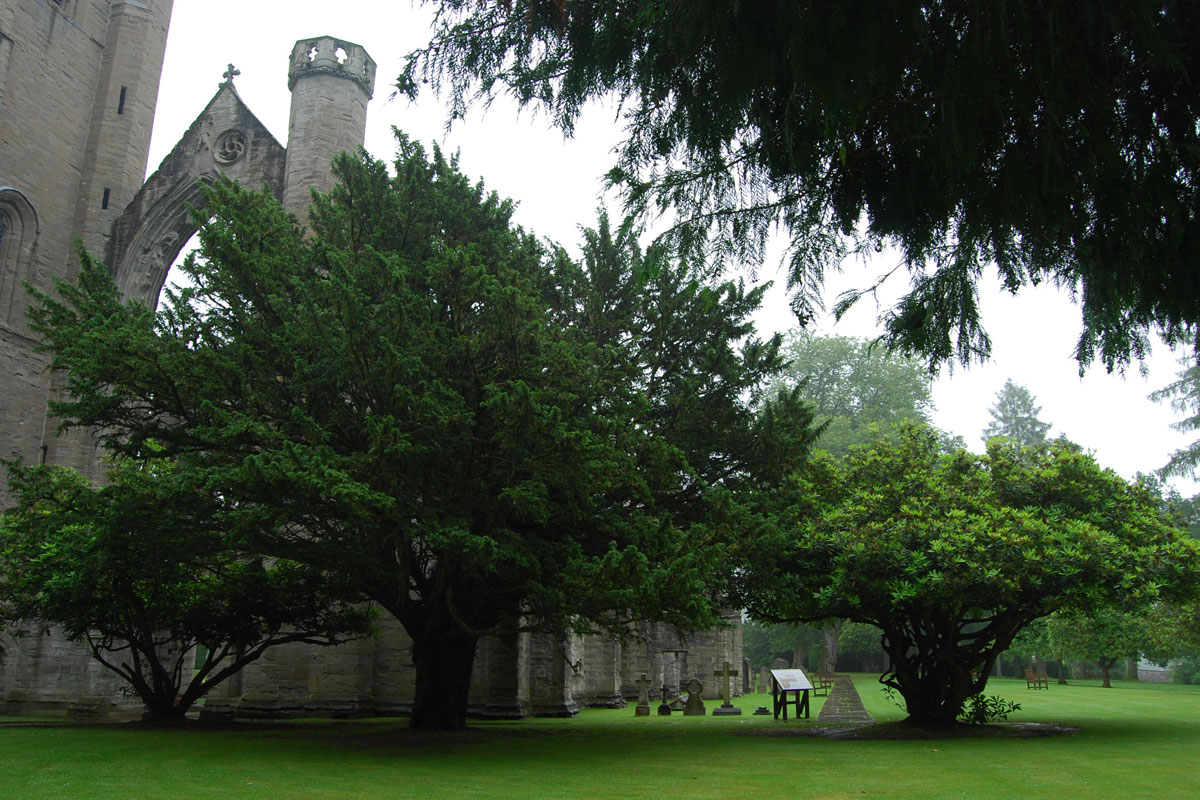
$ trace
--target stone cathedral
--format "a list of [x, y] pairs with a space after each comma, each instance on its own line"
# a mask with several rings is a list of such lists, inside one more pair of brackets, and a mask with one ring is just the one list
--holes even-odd
[[[148, 179], [144, 177], [173, 0], [0, 0], [0, 456], [73, 467], [96, 479], [100, 455], [86, 434], [57, 435], [45, 405], [60, 389], [24, 320], [24, 281], [48, 292], [55, 277], [73, 277], [78, 268], [74, 240], [105, 259], [124, 295], [155, 305], [170, 267], [195, 232], [187, 204], [199, 202], [198, 184], [223, 173], [250, 186], [267, 186], [303, 221], [311, 188], [329, 189], [331, 157], [363, 144], [367, 109], [374, 88], [376, 65], [362, 46], [325, 36], [297, 41], [286, 67], [292, 107], [286, 147], [275, 139], [238, 97], [232, 67], [185, 135]], [[529, 715], [573, 715], [582, 706], [619, 706], [637, 695], [636, 679], [645, 672], [655, 686], [676, 685], [696, 675], [707, 685], [705, 697], [716, 696], [714, 673], [725, 660], [741, 668], [740, 614], [732, 612], [729, 627], [683, 639], [669, 627], [644, 622], [637, 639], [621, 643], [601, 637], [579, 637], [563, 642], [542, 635], [522, 634], [481, 640], [473, 677], [470, 711], [480, 717], [513, 718]], [[405, 713], [412, 701], [414, 675], [407, 638], [397, 621], [384, 617], [381, 637], [328, 648], [291, 645], [275, 648], [206, 698], [206, 713], [246, 716]], [[115, 676], [92, 660], [84, 647], [53, 633], [12, 638], [0, 633], [0, 712], [66, 707], [91, 714], [136, 712]], [[0, 508], [10, 500], [0, 487]]]

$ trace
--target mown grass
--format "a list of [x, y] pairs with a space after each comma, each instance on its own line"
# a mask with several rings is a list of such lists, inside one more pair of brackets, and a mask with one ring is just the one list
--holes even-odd
[[[741, 717], [634, 718], [632, 708], [613, 711], [589, 710], [576, 719], [473, 724], [462, 733], [412, 734], [403, 720], [327, 721], [164, 729], [127, 725], [67, 727], [0, 727], [0, 797], [7, 798], [417, 798], [953, 798], [1110, 798], [1122, 792], [1166, 798], [1200, 797], [1200, 688], [1124, 683], [1105, 691], [1089, 681], [1032, 692], [1020, 680], [993, 680], [988, 691], [1023, 704], [1013, 721], [1060, 722], [1081, 727], [1080, 734], [1037, 738], [960, 738], [849, 740], [790, 735], [815, 726], [816, 702], [812, 721], [783, 723], [748, 713], [769, 698], [754, 694], [740, 700], [748, 714]], [[881, 695], [872, 676], [856, 678], [867, 709], [886, 724], [904, 716]]]

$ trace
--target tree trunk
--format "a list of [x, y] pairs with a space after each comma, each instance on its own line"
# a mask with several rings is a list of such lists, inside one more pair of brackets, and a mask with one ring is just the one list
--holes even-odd
[[147, 694], [139, 692], [139, 699], [143, 702], [144, 710], [141, 721], [146, 723], [169, 724], [183, 722], [192, 704], [190, 701], [186, 706], [181, 702], [174, 691], [167, 693], [151, 693]]
[[1111, 688], [1110, 677], [1110, 672], [1111, 666], [1115, 663], [1116, 659], [1101, 659], [1098, 663], [1102, 676], [1102, 688]]
[[[942, 728], [955, 725], [966, 699], [980, 691], [987, 679], [981, 676], [977, 680], [972, 674], [972, 669], [957, 660], [945, 659], [926, 653], [915, 652], [906, 641], [896, 642], [885, 636], [883, 644], [891, 663], [891, 679], [904, 699], [906, 712], [910, 715], [904, 722], [926, 728]], [[985, 670], [991, 666], [983, 663], [978, 669]]]
[[1128, 658], [1126, 680], [1133, 681], [1139, 681], [1138, 664], [1138, 656], [1135, 655]]
[[820, 661], [817, 672], [822, 675], [831, 675], [835, 673], [838, 657], [840, 632], [844, 621], [839, 620], [831, 625], [821, 629], [821, 646]]
[[469, 690], [478, 637], [463, 631], [447, 615], [438, 620], [441, 624], [428, 622], [419, 628], [409, 626], [408, 631], [413, 640], [412, 653], [416, 676], [415, 698], [410, 720], [410, 727], [418, 729], [441, 730], [460, 730], [466, 725]]
[[1067, 677], [1068, 665], [1062, 658], [1058, 658], [1058, 678], [1057, 683], [1060, 685], [1068, 685]]
[[975, 693], [972, 688], [973, 682], [968, 671], [954, 670], [957, 674], [940, 676], [932, 679], [927, 677], [915, 686], [909, 685], [901, 690], [908, 716], [905, 722], [919, 727], [938, 728], [956, 725], [966, 699]]

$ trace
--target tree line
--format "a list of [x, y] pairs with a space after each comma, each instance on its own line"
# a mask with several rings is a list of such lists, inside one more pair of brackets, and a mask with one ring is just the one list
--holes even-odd
[[[902, 693], [914, 722], [949, 723], [1022, 628], [1056, 610], [1180, 597], [1194, 585], [1195, 544], [1174, 528], [1153, 491], [1121, 479], [1066, 443], [1028, 446], [997, 438], [978, 456], [917, 421], [928, 405], [928, 386], [903, 370], [820, 385], [837, 371], [811, 339], [758, 338], [750, 320], [763, 295], [666, 249], [640, 247], [636, 227], [602, 218], [585, 235], [580, 259], [511, 225], [511, 205], [460, 174], [455, 161], [400, 136], [393, 170], [363, 153], [336, 161], [337, 189], [314, 201], [309, 233], [270, 196], [222, 180], [208, 190], [199, 248], [183, 265], [191, 284], [168, 290], [158, 311], [121, 298], [106, 267], [83, 252], [80, 277], [36, 298], [29, 315], [66, 386], [51, 409], [64, 426], [91, 429], [110, 459], [108, 481], [95, 487], [65, 468], [10, 464], [11, 485], [20, 502], [4, 515], [0, 607], [13, 624], [59, 624], [132, 685], [154, 718], [179, 718], [201, 694], [269, 646], [285, 641], [333, 642], [369, 634], [375, 608], [396, 616], [412, 639], [417, 689], [410, 722], [418, 728], [461, 728], [476, 643], [486, 634], [527, 630], [624, 635], [633, 619], [659, 619], [689, 630], [716, 625], [721, 607], [744, 607], [762, 620], [850, 620], [880, 627], [891, 666], [883, 680]], [[790, 382], [782, 377], [791, 353], [813, 373]], [[185, 657], [198, 644], [205, 654], [194, 676]], [[861, 343], [830, 340], [821, 347], [865, 352]], [[839, 455], [813, 448], [823, 434]]]

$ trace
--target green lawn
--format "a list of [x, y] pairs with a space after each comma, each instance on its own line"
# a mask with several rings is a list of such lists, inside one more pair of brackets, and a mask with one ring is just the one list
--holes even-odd
[[[78, 727], [0, 727], [0, 798], [189, 798], [692, 798], [1107, 798], [1128, 792], [1164, 799], [1200, 797], [1200, 687], [1119, 683], [1109, 691], [1087, 681], [1031, 692], [1021, 680], [993, 680], [988, 691], [1023, 703], [1013, 721], [1056, 721], [1080, 726], [1080, 734], [1031, 739], [998, 738], [838, 741], [806, 736], [761, 735], [804, 729], [814, 722], [774, 722], [770, 717], [634, 718], [632, 708], [616, 711], [588, 710], [576, 719], [474, 724], [463, 733], [418, 736], [408, 732], [402, 719], [349, 722], [306, 721], [283, 724], [161, 730], [129, 725]], [[881, 695], [872, 677], [862, 675], [857, 681], [867, 708], [880, 720], [897, 720], [903, 715]], [[768, 698], [753, 694], [741, 702], [748, 711]]]

